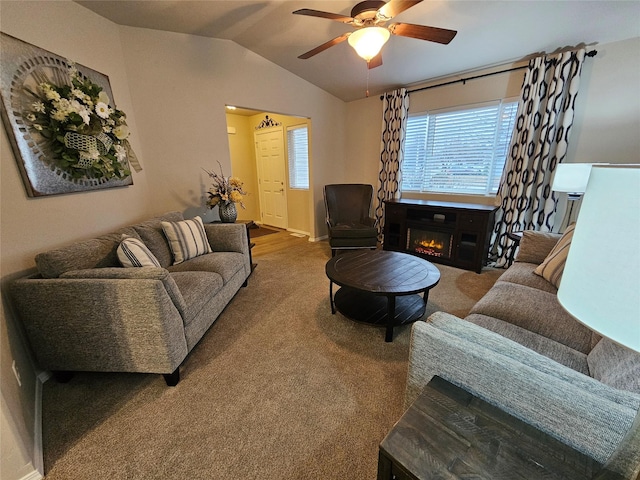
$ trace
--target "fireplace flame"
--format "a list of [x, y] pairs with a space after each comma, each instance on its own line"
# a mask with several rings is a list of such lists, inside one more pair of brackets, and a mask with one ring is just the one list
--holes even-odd
[[427, 240], [423, 240], [418, 243], [418, 245], [427, 249], [442, 250], [444, 247], [444, 243], [435, 241], [436, 240], [425, 241]]
[[453, 238], [453, 233], [446, 232], [422, 230], [418, 228], [414, 229], [408, 228], [407, 230], [406, 251], [434, 257], [450, 258]]
[[433, 239], [429, 240], [425, 240], [415, 241], [414, 251], [418, 253], [424, 254], [437, 257], [444, 257], [444, 249], [445, 245], [444, 242], [438, 241]]

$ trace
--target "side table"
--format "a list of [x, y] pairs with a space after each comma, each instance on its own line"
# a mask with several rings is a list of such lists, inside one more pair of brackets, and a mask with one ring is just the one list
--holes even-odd
[[508, 232], [507, 237], [514, 242], [509, 257], [508, 262], [508, 266], [512, 266], [514, 259], [516, 250], [518, 247], [522, 239], [523, 233], [521, 230], [516, 232]]
[[547, 479], [580, 480], [591, 479], [601, 468], [601, 464], [547, 434], [440, 378], [435, 376], [382, 442], [379, 449], [378, 480], [485, 479]]

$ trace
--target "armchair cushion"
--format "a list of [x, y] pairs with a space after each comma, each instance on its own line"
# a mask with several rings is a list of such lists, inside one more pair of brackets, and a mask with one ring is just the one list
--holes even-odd
[[364, 223], [354, 222], [350, 222], [348, 223], [341, 223], [330, 227], [332, 238], [356, 238], [377, 237], [377, 231], [375, 227], [373, 227], [371, 222]]

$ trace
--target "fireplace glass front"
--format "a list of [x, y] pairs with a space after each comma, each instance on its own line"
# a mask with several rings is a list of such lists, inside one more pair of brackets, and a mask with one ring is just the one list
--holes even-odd
[[442, 232], [416, 228], [407, 228], [407, 240], [406, 251], [442, 258], [449, 259], [451, 258], [452, 241], [453, 235], [447, 232]]

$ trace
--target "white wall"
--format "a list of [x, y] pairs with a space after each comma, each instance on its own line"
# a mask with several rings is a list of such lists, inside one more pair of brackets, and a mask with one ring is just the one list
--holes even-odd
[[[311, 226], [313, 236], [323, 224], [322, 184], [341, 181], [344, 157], [345, 103], [232, 42], [118, 26], [71, 1], [0, 1], [0, 30], [108, 75], [117, 106], [125, 112], [132, 132], [131, 142], [145, 170], [134, 176], [134, 186], [51, 197], [27, 198], [4, 128], [0, 134], [1, 150], [1, 271], [3, 300], [0, 320], [1, 360], [1, 476], [3, 480], [17, 480], [33, 469], [37, 369], [21, 339], [18, 325], [5, 298], [7, 281], [34, 268], [34, 256], [41, 251], [100, 234], [164, 211], [177, 210], [192, 214], [202, 210], [201, 198], [207, 181], [200, 167], [210, 168], [218, 160], [229, 170], [230, 165], [224, 108], [225, 103], [305, 116], [312, 118], [313, 158], [312, 181], [317, 191], [308, 208], [309, 216], [316, 219]], [[23, 386], [19, 388], [11, 370], [13, 360], [21, 373]]]
[[[639, 163], [640, 145], [640, 37], [629, 40], [596, 46], [598, 53], [596, 57], [586, 59], [576, 106], [577, 111], [567, 157], [568, 162], [580, 162]], [[363, 181], [376, 185], [379, 167], [380, 135], [382, 120], [382, 103], [377, 96], [348, 103], [347, 114], [348, 160], [345, 172], [345, 181]], [[410, 111], [420, 111], [484, 101], [514, 94], [518, 95], [523, 73], [518, 71], [467, 82], [411, 94], [410, 101]], [[424, 198], [435, 198], [452, 201], [457, 198], [461, 201], [477, 203], [493, 203], [493, 197], [471, 196], [458, 197], [450, 196], [425, 195]], [[473, 76], [484, 72], [471, 72], [461, 77]], [[458, 78], [439, 79], [444, 82]]]
[[[17, 480], [32, 468], [36, 370], [31, 364], [30, 355], [21, 340], [19, 330], [4, 298], [6, 281], [34, 267], [33, 257], [40, 251], [106, 232], [166, 210], [199, 211], [206, 183], [201, 167], [210, 168], [219, 159], [225, 168], [230, 168], [224, 104], [231, 104], [311, 118], [313, 199], [309, 208], [312, 237], [324, 234], [323, 184], [338, 182], [361, 182], [376, 183], [380, 143], [381, 103], [378, 96], [346, 104], [232, 42], [178, 34], [117, 26], [71, 1], [0, 1], [0, 30], [23, 40], [69, 58], [108, 75], [118, 107], [127, 113], [134, 148], [144, 168], [130, 187], [34, 199], [27, 197], [4, 129], [0, 135], [0, 243], [0, 273], [3, 297], [0, 321], [1, 463], [0, 477], [9, 480]], [[638, 91], [640, 80], [639, 39], [600, 46], [598, 55], [585, 70], [574, 134], [576, 157], [600, 161], [606, 152], [611, 162], [638, 162], [640, 113]], [[10, 368], [14, 360], [21, 373], [23, 387], [18, 387]]]
[[317, 229], [323, 229], [324, 210], [321, 185], [342, 179], [346, 104], [342, 101], [257, 55], [230, 41], [126, 27], [122, 27], [122, 38], [130, 81], [129, 87], [134, 98], [139, 130], [148, 160], [147, 165], [150, 182], [154, 187], [150, 193], [154, 208], [161, 211], [177, 207], [197, 214], [214, 215], [201, 205], [209, 180], [201, 168], [213, 169], [219, 160], [226, 172], [231, 170], [225, 111], [225, 104], [249, 107], [258, 111], [276, 112], [310, 118], [312, 127], [312, 182], [315, 187], [314, 197], [308, 211], [310, 217], [315, 219], [311, 226], [311, 236], [315, 238]]
[[[4, 127], [0, 127], [1, 207], [1, 245], [0, 274], [2, 282], [1, 349], [2, 437], [2, 478], [9, 480], [22, 477], [25, 471], [33, 470], [34, 446], [36, 371], [22, 342], [19, 327], [6, 300], [6, 284], [9, 279], [33, 267], [35, 254], [43, 250], [106, 231], [144, 216], [148, 207], [149, 190], [145, 173], [134, 175], [134, 185], [130, 187], [51, 197], [29, 198], [26, 194]], [[129, 92], [118, 29], [111, 23], [72, 2], [15, 2], [1, 1], [0, 6], [1, 23], [0, 27], [3, 32], [92, 68], [109, 76], [114, 98], [119, 108], [128, 113], [128, 123], [132, 132], [132, 145], [144, 165], [146, 157], [137, 137], [136, 121]], [[22, 388], [18, 385], [10, 368], [14, 360], [22, 378]]]
[[576, 103], [576, 116], [568, 156], [569, 161], [581, 163], [640, 163], [640, 37], [623, 41], [596, 46], [597, 54], [594, 58], [587, 59], [583, 68], [580, 89]]

